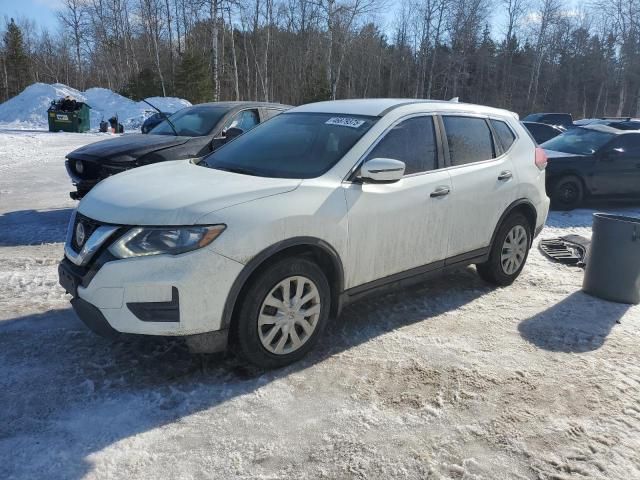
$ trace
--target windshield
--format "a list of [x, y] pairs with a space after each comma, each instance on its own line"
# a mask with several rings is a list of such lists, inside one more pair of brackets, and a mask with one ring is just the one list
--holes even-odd
[[583, 128], [575, 128], [564, 133], [542, 144], [545, 149], [574, 154], [587, 155], [593, 154], [615, 136], [614, 134]]
[[208, 135], [228, 111], [228, 108], [207, 106], [199, 106], [193, 107], [185, 108], [168, 117], [175, 128], [175, 133], [169, 122], [165, 120], [150, 130], [149, 134], [156, 135], [174, 135], [196, 137]]
[[267, 122], [234, 140], [205, 158], [200, 164], [206, 167], [236, 172], [250, 175], [281, 178], [312, 178], [322, 175], [338, 162], [371, 127], [378, 118], [352, 115], [310, 113], [285, 113], [273, 118]]

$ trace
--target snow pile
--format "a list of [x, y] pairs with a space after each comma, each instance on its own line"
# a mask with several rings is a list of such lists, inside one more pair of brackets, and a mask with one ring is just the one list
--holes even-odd
[[[34, 83], [18, 95], [0, 105], [0, 126], [7, 128], [32, 129], [48, 129], [47, 110], [52, 101], [66, 96], [70, 96], [79, 101], [87, 103], [91, 108], [91, 129], [97, 129], [102, 119], [107, 120], [116, 115], [127, 130], [135, 130], [139, 128], [146, 117], [156, 112], [149, 105], [142, 101], [136, 102], [106, 88], [91, 88], [83, 92], [59, 83], [54, 84]], [[191, 105], [187, 100], [171, 97], [154, 97], [146, 99], [162, 111], [173, 112]]]

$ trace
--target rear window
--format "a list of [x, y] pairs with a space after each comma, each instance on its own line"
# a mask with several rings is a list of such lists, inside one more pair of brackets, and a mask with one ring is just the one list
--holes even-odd
[[515, 140], [515, 135], [509, 126], [503, 121], [491, 119], [491, 123], [494, 130], [502, 147], [503, 151], [507, 152]]
[[522, 121], [524, 121], [537, 122], [541, 120], [542, 114], [531, 114], [524, 117]]
[[544, 116], [544, 120], [543, 118], [544, 123], [556, 125], [563, 125], [568, 126], [572, 124], [572, 117], [568, 114], [548, 114]]
[[491, 132], [485, 120], [481, 118], [452, 116], [443, 116], [443, 120], [445, 128], [451, 165], [456, 166], [487, 160], [494, 158], [494, 150]]

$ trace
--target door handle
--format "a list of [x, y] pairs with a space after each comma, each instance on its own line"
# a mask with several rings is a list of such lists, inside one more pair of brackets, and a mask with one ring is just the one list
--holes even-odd
[[500, 181], [503, 181], [511, 179], [513, 176], [512, 172], [508, 170], [504, 170], [506, 171], [502, 171], [498, 177], [499, 182]]
[[438, 186], [430, 195], [430, 197], [434, 198], [438, 197], [442, 197], [448, 195], [450, 192], [450, 188], [446, 186]]

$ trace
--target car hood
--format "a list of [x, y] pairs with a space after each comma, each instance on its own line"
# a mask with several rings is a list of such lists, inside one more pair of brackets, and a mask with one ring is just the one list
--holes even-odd
[[258, 177], [227, 172], [199, 166], [184, 160], [179, 160], [155, 164], [130, 170], [108, 178], [101, 182], [88, 193], [79, 204], [78, 211], [88, 217], [104, 223], [127, 225], [190, 225], [197, 224], [199, 219], [205, 215], [227, 207], [294, 190], [300, 185], [301, 180]]
[[551, 150], [545, 149], [546, 154], [548, 159], [583, 159], [590, 158], [590, 155], [584, 155], [568, 153]]
[[66, 158], [85, 160], [105, 160], [125, 162], [138, 158], [148, 153], [158, 150], [181, 145], [189, 141], [192, 137], [162, 135], [136, 134], [126, 134], [118, 137], [89, 144], [79, 148], [68, 154]]

